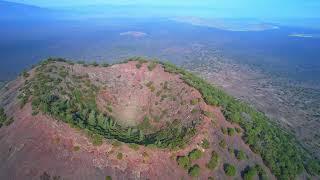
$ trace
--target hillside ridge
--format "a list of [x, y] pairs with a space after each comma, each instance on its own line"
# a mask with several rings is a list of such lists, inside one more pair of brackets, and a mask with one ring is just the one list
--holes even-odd
[[[246, 104], [238, 101], [193, 74], [166, 62], [150, 61], [137, 57], [115, 65], [78, 62], [73, 62], [62, 59], [47, 59], [31, 70], [23, 72], [21, 76], [1, 90], [1, 107], [5, 107], [2, 114], [15, 120], [0, 130], [1, 141], [8, 146], [0, 146], [0, 151], [7, 155], [8, 147], [17, 149], [19, 145], [16, 135], [11, 131], [18, 131], [22, 134], [31, 134], [44, 133], [43, 139], [38, 141], [46, 144], [46, 140], [55, 141], [54, 145], [48, 145], [44, 152], [50, 151], [54, 158], [61, 155], [56, 149], [67, 151], [71, 159], [76, 157], [82, 162], [87, 162], [86, 157], [92, 157], [99, 158], [100, 165], [93, 163], [92, 167], [99, 167], [100, 173], [88, 170], [84, 172], [86, 177], [95, 178], [104, 176], [117, 177], [157, 177], [161, 179], [165, 179], [162, 172], [173, 171], [168, 172], [168, 177], [189, 178], [196, 176], [203, 178], [214, 177], [224, 178], [230, 176], [246, 178], [292, 179], [299, 176], [304, 178], [314, 176], [319, 172], [319, 162], [315, 160], [297, 144], [292, 135], [275, 126], [266, 116]], [[12, 173], [25, 174], [16, 170], [19, 166], [16, 160], [25, 161], [28, 165], [29, 160], [24, 159], [22, 153], [28, 154], [32, 157], [39, 153], [31, 146], [26, 145], [28, 141], [24, 140], [23, 146], [29, 148], [30, 152], [23, 151], [16, 151], [21, 154], [20, 159], [2, 158], [7, 166], [0, 169], [0, 174], [7, 178], [14, 177]], [[64, 170], [47, 172], [51, 167], [43, 161], [38, 163], [43, 166], [32, 165], [36, 172], [30, 174], [27, 166], [25, 170], [29, 176], [49, 175], [53, 173], [63, 178], [68, 177], [74, 180], [75, 176]], [[64, 168], [76, 167], [80, 169], [85, 167], [67, 163]], [[60, 164], [58, 159], [49, 159], [54, 164]], [[34, 132], [33, 126], [43, 127]], [[120, 176], [120, 171], [127, 172]], [[44, 126], [49, 131], [45, 133]], [[87, 155], [91, 150], [93, 155]]]

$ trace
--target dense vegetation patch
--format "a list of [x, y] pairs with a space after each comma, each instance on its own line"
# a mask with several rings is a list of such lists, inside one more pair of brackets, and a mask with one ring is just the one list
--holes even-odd
[[[185, 146], [189, 140], [196, 132], [195, 128], [196, 124], [191, 125], [187, 127], [182, 125], [178, 120], [167, 123], [165, 127], [151, 134], [146, 135], [142, 128], [148, 128], [148, 118], [146, 117], [142, 127], [122, 127], [110, 116], [99, 111], [96, 104], [96, 97], [100, 88], [98, 84], [93, 84], [90, 80], [87, 74], [78, 75], [72, 73], [72, 66], [75, 64], [62, 59], [50, 59], [41, 62], [35, 70], [34, 77], [26, 80], [25, 85], [21, 90], [19, 97], [22, 108], [31, 99], [33, 114], [34, 116], [40, 111], [53, 117], [77, 127], [88, 130], [92, 133], [90, 136], [94, 144], [98, 145], [102, 143], [102, 137], [110, 139], [115, 139], [127, 143], [133, 143], [143, 145], [151, 145], [163, 148], [177, 148]], [[139, 59], [138, 65], [145, 62]], [[97, 66], [100, 64], [92, 63], [91, 66]]]
[[261, 166], [257, 164], [258, 165], [253, 166], [249, 166], [243, 170], [242, 175], [244, 180], [251, 180], [255, 179], [255, 177], [259, 176], [259, 179], [264, 180], [265, 180], [269, 179], [266, 174], [262, 167]]
[[237, 159], [240, 160], [245, 160], [247, 156], [246, 155], [244, 151], [240, 150], [235, 150], [234, 152]]
[[189, 157], [191, 161], [196, 160], [200, 158], [201, 158], [202, 154], [202, 153], [199, 149], [195, 149], [191, 151], [188, 156]]
[[190, 168], [188, 174], [193, 177], [195, 177], [199, 176], [200, 172], [200, 169], [199, 165], [196, 164]]
[[4, 125], [8, 126], [14, 121], [13, 118], [8, 118], [3, 108], [1, 106], [0, 111], [0, 128]]
[[[301, 147], [296, 141], [292, 135], [286, 132], [270, 121], [267, 116], [244, 103], [228, 95], [221, 90], [208, 83], [202, 79], [193, 74], [175, 66], [169, 63], [162, 63], [166, 71], [172, 73], [180, 74], [182, 79], [191, 86], [199, 90], [207, 104], [212, 105], [221, 106], [223, 109], [224, 117], [233, 123], [238, 123], [244, 130], [243, 135], [243, 139], [250, 147], [253, 151], [260, 154], [266, 164], [271, 170], [274, 175], [281, 179], [293, 179], [305, 169], [307, 169], [310, 174], [319, 174], [319, 162], [313, 160], [311, 156], [307, 153]], [[228, 133], [231, 135], [234, 133], [232, 130]], [[224, 143], [220, 143], [220, 146], [224, 146]], [[221, 129], [227, 133], [225, 129]]]
[[243, 174], [243, 176], [244, 180], [253, 180], [254, 178], [257, 174], [257, 169], [256, 171], [255, 167], [247, 167]]
[[220, 159], [218, 155], [215, 151], [212, 151], [210, 160], [209, 161], [206, 165], [207, 168], [211, 170], [213, 170], [219, 165]]
[[179, 166], [184, 169], [187, 170], [189, 175], [193, 177], [195, 177], [199, 176], [200, 172], [200, 166], [197, 164], [192, 165], [192, 161], [198, 160], [202, 156], [202, 152], [201, 151], [197, 149], [194, 149], [188, 153], [188, 156], [178, 156], [176, 160]]
[[181, 156], [177, 158], [177, 161], [178, 165], [184, 169], [187, 169], [185, 170], [189, 169], [190, 165], [191, 167], [191, 162], [188, 156]]
[[209, 149], [210, 147], [210, 143], [207, 139], [203, 139], [201, 145], [201, 147], [205, 149]]
[[225, 164], [224, 167], [225, 174], [228, 176], [235, 176], [237, 171], [236, 170], [235, 166], [234, 166], [230, 164]]

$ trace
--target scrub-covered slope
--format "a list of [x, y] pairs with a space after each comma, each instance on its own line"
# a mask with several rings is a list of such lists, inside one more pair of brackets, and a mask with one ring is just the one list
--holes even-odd
[[1, 105], [0, 118], [2, 126], [0, 130], [0, 156], [2, 163], [0, 174], [0, 179], [37, 179], [41, 178], [82, 179], [102, 179], [106, 178], [121, 179], [189, 179], [193, 177], [222, 179], [236, 177], [248, 179], [257, 178], [267, 179], [281, 178], [308, 177], [318, 172], [318, 162], [311, 159], [289, 135], [272, 124], [264, 115], [226, 95], [196, 76], [170, 64], [147, 61], [140, 58], [134, 58], [123, 63], [112, 65], [86, 64], [82, 62], [75, 63], [61, 59], [48, 59], [8, 84], [0, 91]]

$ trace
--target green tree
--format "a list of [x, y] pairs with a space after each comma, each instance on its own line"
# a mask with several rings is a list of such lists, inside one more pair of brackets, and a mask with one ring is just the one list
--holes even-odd
[[189, 157], [185, 156], [181, 156], [177, 158], [178, 165], [184, 169], [187, 169], [185, 170], [189, 169], [190, 165], [191, 167], [191, 163]]
[[258, 164], [257, 163], [254, 167], [257, 172], [258, 176], [259, 174], [259, 179], [262, 180], [268, 180], [269, 179], [265, 171], [262, 166], [261, 166]]
[[95, 127], [97, 123], [96, 116], [96, 112], [93, 110], [92, 110], [89, 115], [88, 119], [88, 123], [89, 125], [94, 127], [94, 125]]
[[306, 170], [312, 175], [320, 175], [320, 162], [316, 160], [311, 160], [308, 164]]
[[200, 175], [200, 169], [199, 165], [196, 164], [190, 168], [188, 173], [189, 173], [190, 176], [195, 177], [196, 177]]
[[227, 128], [228, 134], [229, 136], [233, 136], [235, 133], [235, 129], [233, 128]]
[[223, 139], [219, 142], [219, 146], [224, 149], [225, 149], [227, 145], [225, 140]]
[[67, 114], [65, 120], [66, 122], [70, 124], [73, 123], [73, 118], [72, 114]]
[[244, 178], [244, 180], [253, 180], [254, 178], [257, 174], [257, 170], [253, 167], [248, 167], [245, 171], [243, 176]]
[[245, 155], [244, 151], [240, 150], [236, 150], [238, 151], [235, 151], [236, 158], [239, 160], [243, 160], [246, 159], [246, 153]]
[[122, 160], [123, 156], [123, 155], [120, 151], [117, 155], [117, 159], [120, 160]]
[[208, 140], [207, 139], [203, 139], [202, 144], [201, 143], [202, 148], [207, 149], [210, 147], [210, 144]]
[[207, 168], [211, 170], [214, 170], [219, 164], [220, 159], [218, 155], [215, 151], [212, 151], [210, 160], [209, 161], [206, 165]]
[[200, 158], [202, 156], [202, 152], [198, 149], [195, 149], [191, 151], [188, 156], [189, 156], [190, 160], [193, 161], [191, 160], [196, 160]]
[[3, 108], [0, 108], [0, 124], [3, 124], [7, 119], [7, 117]]
[[104, 129], [105, 125], [106, 121], [105, 123], [106, 119], [102, 113], [98, 113], [100, 114], [97, 116], [97, 125], [102, 128]]
[[236, 174], [236, 170], [235, 166], [229, 164], [225, 164], [224, 169], [225, 172], [227, 176], [235, 176]]
[[130, 137], [132, 132], [132, 128], [128, 128], [127, 133], [127, 137]]
[[145, 137], [143, 131], [141, 130], [139, 130], [139, 140], [140, 142], [144, 140]]

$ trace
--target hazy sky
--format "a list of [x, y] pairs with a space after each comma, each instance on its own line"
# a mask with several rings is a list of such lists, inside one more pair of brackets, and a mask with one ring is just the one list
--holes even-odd
[[120, 5], [135, 5], [143, 7], [154, 7], [158, 8], [169, 7], [180, 9], [186, 8], [186, 15], [188, 15], [188, 7], [190, 16], [192, 16], [194, 12], [207, 11], [207, 15], [222, 17], [239, 17], [262, 18], [288, 18], [292, 17], [297, 18], [297, 17], [306, 18], [320, 18], [320, 0], [7, 0], [9, 1], [30, 4], [47, 7], [81, 6], [90, 5], [99, 5], [103, 4]]

